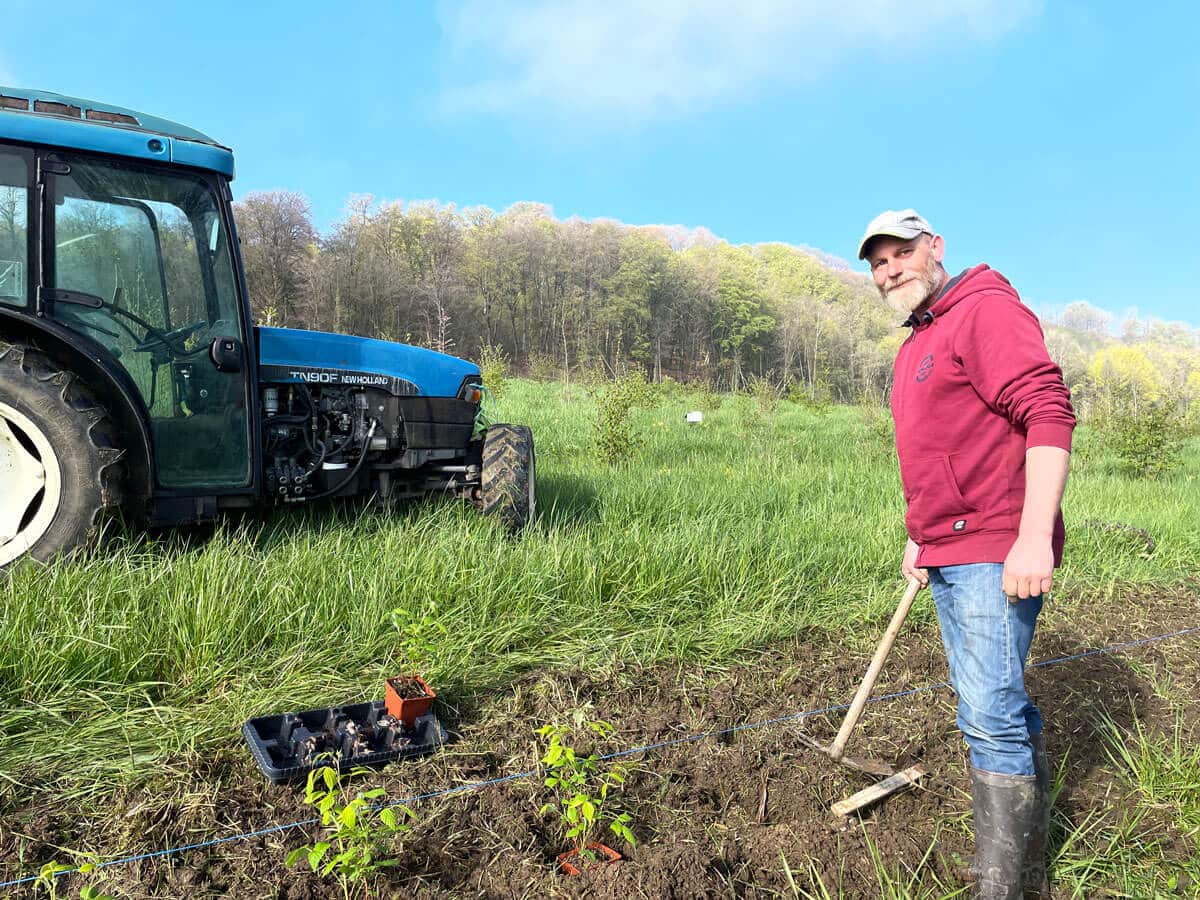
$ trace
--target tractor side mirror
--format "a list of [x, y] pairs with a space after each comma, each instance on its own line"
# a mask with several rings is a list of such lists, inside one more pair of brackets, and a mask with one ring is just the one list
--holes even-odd
[[242, 350], [240, 341], [234, 338], [220, 336], [215, 338], [210, 346], [210, 357], [218, 372], [235, 373], [242, 371]]

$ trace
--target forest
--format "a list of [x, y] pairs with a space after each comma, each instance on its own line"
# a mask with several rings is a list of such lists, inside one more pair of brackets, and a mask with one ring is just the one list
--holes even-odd
[[[628, 225], [612, 220], [557, 219], [545, 204], [519, 203], [502, 212], [432, 202], [378, 202], [370, 196], [353, 196], [327, 234], [317, 231], [307, 198], [293, 191], [249, 193], [235, 208], [253, 307], [260, 324], [335, 331], [408, 342], [476, 359], [489, 353], [503, 355], [515, 370], [539, 378], [596, 378], [640, 370], [652, 383], [668, 378], [736, 391], [759, 379], [785, 393], [817, 402], [879, 402], [888, 395], [894, 352], [906, 333], [866, 276], [812, 249], [780, 243], [734, 246], [703, 228]], [[1042, 318], [1047, 342], [1083, 412], [1156, 409], [1193, 424], [1200, 408], [1200, 329], [1131, 315], [1123, 320], [1082, 300]]]

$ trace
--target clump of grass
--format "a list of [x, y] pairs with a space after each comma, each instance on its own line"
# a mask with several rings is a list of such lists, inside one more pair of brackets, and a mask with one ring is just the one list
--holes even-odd
[[[1200, 750], [1189, 742], [1182, 717], [1177, 717], [1172, 734], [1155, 736], [1137, 719], [1128, 730], [1117, 725], [1109, 715], [1102, 715], [1097, 727], [1108, 761], [1127, 788], [1125, 796], [1115, 796], [1104, 809], [1089, 811], [1076, 823], [1056, 816], [1055, 829], [1063, 834], [1052, 867], [1055, 880], [1069, 896], [1157, 897], [1184, 894], [1200, 883]], [[1192, 849], [1180, 859], [1176, 841]]]
[[1176, 716], [1173, 733], [1165, 738], [1153, 738], [1140, 721], [1135, 720], [1131, 731], [1121, 730], [1109, 716], [1103, 720], [1101, 730], [1105, 740], [1105, 753], [1112, 764], [1123, 773], [1145, 803], [1171, 809], [1183, 830], [1200, 835], [1200, 747], [1187, 737], [1182, 716]]
[[[875, 842], [864, 827], [864, 838], [878, 890], [878, 896], [884, 900], [949, 900], [965, 896], [970, 888], [963, 886], [946, 885], [933, 869], [931, 860], [938, 843], [938, 834], [934, 836], [921, 858], [915, 865], [907, 866], [901, 863], [890, 864], [884, 859]], [[848, 900], [862, 895], [857, 888], [849, 891], [843, 883], [844, 873], [840, 870], [832, 884], [823, 875], [811, 857], [803, 874], [807, 883], [806, 887], [801, 887], [791, 866], [781, 851], [780, 857], [784, 873], [793, 897], [809, 900]]]

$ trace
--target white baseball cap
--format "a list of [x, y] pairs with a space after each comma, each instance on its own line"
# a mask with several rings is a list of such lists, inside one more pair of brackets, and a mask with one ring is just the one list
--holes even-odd
[[933, 230], [929, 223], [912, 208], [901, 210], [888, 210], [875, 217], [868, 226], [859, 244], [858, 259], [865, 259], [866, 246], [874, 238], [880, 236], [889, 236], [907, 240], [922, 234], [934, 235]]

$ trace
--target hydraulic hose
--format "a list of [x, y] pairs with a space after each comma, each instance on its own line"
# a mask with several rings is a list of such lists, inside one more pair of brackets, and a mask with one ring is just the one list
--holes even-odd
[[306, 502], [326, 498], [339, 492], [355, 478], [363, 465], [370, 447], [371, 440], [379, 423], [377, 419], [372, 419], [365, 439], [363, 443], [362, 451], [358, 460], [347, 476], [335, 486], [319, 494], [291, 499], [285, 502]]

